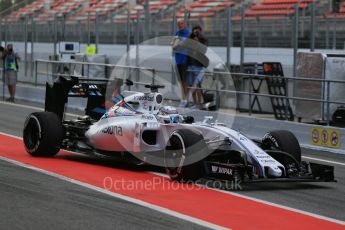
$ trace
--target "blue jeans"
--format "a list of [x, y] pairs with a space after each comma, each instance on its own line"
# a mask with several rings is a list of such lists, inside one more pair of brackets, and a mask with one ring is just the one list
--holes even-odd
[[200, 66], [196, 66], [192, 65], [193, 66], [189, 66], [187, 70], [187, 83], [189, 87], [193, 87], [191, 86], [196, 85], [197, 87], [201, 87], [201, 84], [203, 80], [204, 76], [204, 68]]

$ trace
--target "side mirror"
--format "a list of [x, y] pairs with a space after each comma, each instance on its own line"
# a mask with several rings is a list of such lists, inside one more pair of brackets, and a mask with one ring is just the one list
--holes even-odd
[[194, 123], [194, 117], [190, 116], [185, 116], [183, 117], [184, 119], [184, 123], [190, 124]]

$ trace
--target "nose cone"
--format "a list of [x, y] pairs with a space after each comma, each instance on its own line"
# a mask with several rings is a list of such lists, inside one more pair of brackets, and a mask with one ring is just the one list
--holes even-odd
[[280, 168], [276, 167], [269, 167], [268, 172], [269, 176], [274, 177], [281, 177], [282, 175], [282, 170]]

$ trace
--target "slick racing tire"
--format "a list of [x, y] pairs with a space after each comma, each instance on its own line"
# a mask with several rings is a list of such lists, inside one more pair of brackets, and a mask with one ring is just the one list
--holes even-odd
[[63, 137], [64, 132], [62, 124], [60, 119], [55, 113], [49, 112], [36, 112], [29, 115], [26, 120], [24, 125], [23, 136], [24, 145], [27, 152], [32, 156], [49, 157], [56, 155], [59, 152]]
[[265, 134], [262, 140], [262, 146], [264, 150], [277, 150], [288, 153], [290, 155], [299, 163], [301, 162], [301, 149], [298, 141], [294, 134], [289, 131], [285, 130], [274, 130], [276, 131], [271, 131]]
[[208, 154], [208, 148], [204, 140], [202, 135], [187, 129], [182, 129], [173, 132], [170, 137], [169, 141], [164, 152], [164, 160], [166, 172], [171, 179], [171, 180], [183, 182], [194, 182], [199, 179], [205, 175], [205, 171], [204, 167], [203, 160]]

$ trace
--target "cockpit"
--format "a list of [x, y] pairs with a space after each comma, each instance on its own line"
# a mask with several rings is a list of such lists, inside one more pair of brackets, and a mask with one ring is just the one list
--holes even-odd
[[175, 107], [171, 106], [162, 106], [159, 110], [157, 115], [157, 119], [158, 119], [160, 123], [168, 124], [173, 123], [178, 123], [182, 122], [182, 119]]

